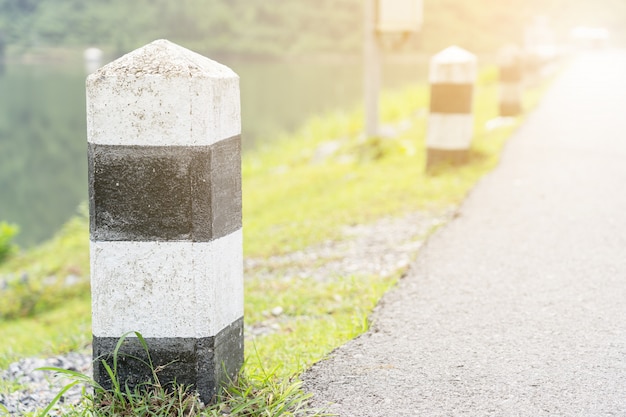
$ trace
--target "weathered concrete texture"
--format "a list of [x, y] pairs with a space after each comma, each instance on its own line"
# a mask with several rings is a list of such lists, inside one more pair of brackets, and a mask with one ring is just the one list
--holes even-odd
[[208, 146], [218, 141], [241, 134], [241, 116], [239, 88], [239, 76], [226, 66], [165, 40], [158, 40], [136, 50], [101, 68], [87, 78], [87, 129], [89, 142], [104, 145], [177, 146]]
[[197, 242], [209, 241], [229, 234], [241, 227], [241, 150], [240, 135], [217, 142], [210, 146], [163, 146], [157, 147], [141, 146], [89, 145], [89, 190], [91, 239], [99, 241], [162, 241], [185, 240]]
[[626, 213], [626, 164], [626, 118], [622, 113], [626, 106], [626, 52], [580, 57], [553, 86], [541, 104], [510, 141], [499, 167], [478, 185], [461, 208], [460, 215], [427, 242], [408, 276], [384, 298], [374, 317], [371, 331], [342, 347], [303, 376], [306, 389], [315, 395], [314, 406], [326, 406], [340, 416], [593, 416], [626, 415]]
[[92, 330], [96, 337], [118, 337], [129, 331], [138, 331], [145, 337], [159, 338], [184, 337], [208, 337], [213, 336], [243, 315], [243, 278], [242, 229], [210, 242], [125, 242], [121, 241], [91, 242], [90, 246], [92, 301]]
[[[141, 386], [149, 381], [155, 382], [153, 376], [153, 369], [158, 369], [157, 377], [162, 386], [167, 386], [175, 382], [182, 385], [193, 387], [205, 403], [212, 401], [218, 392], [219, 386], [235, 379], [243, 361], [243, 318], [240, 318], [213, 337], [199, 338], [144, 338], [150, 353], [149, 359], [144, 347], [134, 335], [125, 338], [118, 351], [117, 364], [117, 379], [123, 386], [127, 383], [130, 388]], [[106, 389], [112, 389], [112, 382], [110, 376], [102, 363], [104, 359], [110, 367], [114, 368], [112, 355], [120, 339], [93, 336], [94, 379]], [[152, 363], [153, 368], [149, 368], [148, 363]]]

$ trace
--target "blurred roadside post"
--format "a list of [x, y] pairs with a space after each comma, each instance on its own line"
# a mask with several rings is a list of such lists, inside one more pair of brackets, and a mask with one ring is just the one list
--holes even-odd
[[545, 16], [536, 16], [533, 20], [531, 24], [526, 27], [524, 33], [524, 44], [526, 55], [526, 83], [529, 85], [536, 85], [545, 76], [550, 64], [554, 61], [557, 56], [557, 50], [554, 32], [547, 17]]
[[430, 62], [429, 78], [430, 84], [430, 113], [428, 118], [427, 135], [427, 159], [426, 166], [427, 170], [440, 163], [447, 163], [456, 164], [466, 162], [473, 134], [474, 117], [473, 112], [473, 93], [477, 75], [477, 59], [475, 55], [457, 46], [451, 46], [433, 56]]
[[499, 115], [503, 117], [511, 117], [518, 116], [522, 110], [522, 92], [523, 70], [523, 63], [522, 54], [519, 48], [515, 45], [509, 45], [501, 49], [499, 59], [500, 63], [499, 68], [499, 80], [500, 84], [499, 105]]
[[398, 35], [405, 37], [420, 30], [422, 22], [422, 0], [365, 0], [364, 15], [364, 88], [365, 116], [365, 133], [367, 137], [376, 137], [379, 133], [379, 98], [381, 82], [381, 53], [380, 36], [387, 34]]

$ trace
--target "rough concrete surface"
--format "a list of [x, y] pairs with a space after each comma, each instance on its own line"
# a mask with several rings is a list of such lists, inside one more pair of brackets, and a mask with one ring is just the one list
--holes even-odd
[[303, 375], [306, 390], [314, 394], [314, 404], [340, 416], [626, 416], [626, 51], [589, 53], [576, 59], [557, 81], [509, 143], [499, 167], [479, 183], [461, 208], [460, 215], [428, 240], [406, 278], [383, 299], [374, 316], [370, 332], [340, 348]]

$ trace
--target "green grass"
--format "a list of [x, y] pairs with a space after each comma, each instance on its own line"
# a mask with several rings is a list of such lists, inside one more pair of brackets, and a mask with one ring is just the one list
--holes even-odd
[[[67, 417], [132, 417], [179, 417], [202, 416], [208, 417], [229, 416], [263, 417], [296, 416], [320, 417], [326, 415], [323, 411], [307, 408], [307, 401], [311, 396], [302, 391], [300, 381], [289, 378], [278, 378], [274, 372], [262, 367], [252, 375], [242, 372], [220, 395], [220, 401], [206, 407], [199, 401], [197, 394], [174, 382], [163, 386], [159, 379], [160, 368], [153, 366], [148, 345], [140, 333], [122, 335], [114, 349], [111, 363], [102, 359], [102, 364], [112, 382], [112, 389], [106, 389], [89, 376], [74, 371], [51, 367], [39, 368], [64, 377], [69, 381], [40, 413], [31, 413], [40, 417], [46, 417], [50, 411], [54, 411], [64, 393], [78, 384], [83, 386], [82, 404], [75, 406], [65, 407], [62, 414]], [[121, 384], [118, 377], [118, 365], [125, 359], [120, 349], [127, 336], [135, 336], [147, 354], [145, 359], [134, 358], [142, 361], [151, 371], [151, 379], [131, 388]]]
[[[398, 132], [390, 138], [362, 138], [362, 111], [338, 112], [313, 118], [297, 132], [244, 156], [242, 169], [243, 179], [244, 249], [246, 257], [262, 258], [292, 252], [329, 239], [341, 239], [340, 226], [373, 222], [383, 216], [397, 216], [417, 210], [440, 212], [460, 203], [474, 184], [497, 164], [501, 148], [522, 118], [518, 118], [514, 124], [489, 131], [485, 129], [486, 122], [497, 116], [497, 89], [492, 68], [482, 72], [480, 84], [475, 95], [475, 131], [468, 163], [456, 167], [444, 166], [426, 174], [424, 140], [427, 117], [428, 89], [421, 84], [382, 97], [382, 122], [395, 126]], [[388, 276], [347, 276], [321, 281], [309, 279], [283, 278], [284, 270], [272, 270], [272, 278], [258, 277], [256, 270], [247, 271], [245, 291], [245, 321], [248, 328], [271, 323], [273, 331], [248, 342], [242, 387], [232, 389], [256, 392], [272, 384], [284, 383], [283, 389], [298, 383], [293, 378], [334, 349], [367, 329], [367, 317], [380, 298], [397, 280], [403, 270]], [[0, 307], [0, 369], [21, 357], [60, 353], [84, 347], [91, 338], [88, 280], [70, 288], [57, 284], [69, 275], [88, 276], [88, 220], [84, 208], [50, 241], [31, 251], [13, 257], [0, 267], [0, 276], [9, 278], [9, 288], [0, 293], [4, 303]], [[541, 95], [540, 89], [525, 94], [525, 109], [533, 108]], [[276, 306], [282, 307], [282, 313], [275, 318], [270, 312]], [[28, 275], [28, 282], [24, 285], [19, 278]], [[332, 148], [332, 152], [321, 154], [319, 150]], [[54, 282], [45, 289], [42, 282]], [[231, 405], [237, 396], [232, 392]]]
[[0, 263], [14, 253], [17, 249], [16, 245], [14, 245], [11, 241], [16, 234], [18, 233], [19, 229], [18, 225], [10, 224], [0, 220]]
[[91, 311], [88, 297], [83, 296], [66, 301], [62, 308], [56, 308], [44, 314], [40, 314], [16, 320], [3, 320], [0, 324], [0, 331], [2, 335], [2, 361], [0, 367], [4, 368], [11, 362], [22, 357], [60, 353], [80, 349], [90, 342]]
[[[8, 281], [8, 287], [0, 291], [0, 295], [3, 301], [0, 305], [0, 323], [23, 317], [29, 317], [50, 311], [65, 304], [67, 300], [82, 297], [87, 304], [85, 295], [89, 295], [88, 215], [85, 206], [80, 206], [78, 214], [63, 226], [53, 239], [23, 254], [14, 257], [4, 264], [0, 264], [0, 277]], [[75, 277], [76, 285], [64, 286], [68, 277]], [[0, 368], [3, 363], [0, 349]]]
[[[246, 354], [247, 368], [254, 374], [263, 368], [271, 368], [277, 376], [288, 377], [298, 374], [330, 351], [367, 330], [369, 314], [380, 298], [397, 280], [397, 274], [388, 277], [370, 276], [357, 276], [341, 277], [324, 282], [307, 279], [292, 278], [281, 280], [251, 280], [246, 291], [246, 302], [247, 320], [251, 323], [272, 324], [276, 327], [276, 331], [268, 335], [257, 338], [254, 342], [254, 349], [247, 349]], [[270, 310], [277, 306], [282, 307], [283, 313], [278, 317], [273, 317]]]

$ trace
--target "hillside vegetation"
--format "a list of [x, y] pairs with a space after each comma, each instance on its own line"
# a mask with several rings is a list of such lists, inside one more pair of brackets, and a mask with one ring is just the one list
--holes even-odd
[[[355, 54], [360, 52], [363, 0], [285, 0], [277, 1], [255, 0], [95, 0], [0, 0], [0, 47], [4, 43], [18, 53], [39, 47], [83, 47], [87, 45], [97, 45], [114, 54], [121, 54], [158, 38], [166, 38], [212, 56], [229, 55], [269, 57], [309, 54]], [[477, 52], [490, 52], [508, 42], [522, 42], [523, 28], [537, 15], [545, 15], [550, 18], [559, 38], [564, 39], [572, 26], [583, 24], [607, 26], [615, 39], [623, 40], [626, 26], [626, 2], [621, 0], [496, 0], [424, 0], [424, 24], [422, 32], [404, 49], [431, 52], [455, 43]]]

